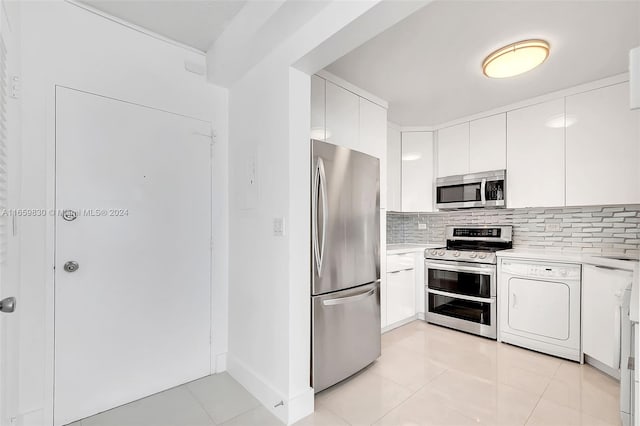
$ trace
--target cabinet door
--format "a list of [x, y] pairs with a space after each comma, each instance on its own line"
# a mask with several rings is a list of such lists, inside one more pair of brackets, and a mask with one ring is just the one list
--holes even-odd
[[506, 113], [502, 113], [470, 122], [469, 163], [469, 173], [490, 171], [493, 170], [506, 169]]
[[402, 155], [401, 177], [402, 194], [401, 199], [403, 212], [429, 212], [433, 210], [433, 132], [402, 132], [401, 140], [402, 146], [401, 157]]
[[387, 325], [391, 325], [398, 322], [409, 318], [415, 315], [415, 274], [413, 269], [389, 273], [387, 275]]
[[507, 208], [530, 207], [564, 206], [565, 173], [564, 158], [564, 128], [555, 127], [554, 123], [564, 115], [564, 99], [559, 99], [507, 112]]
[[570, 206], [613, 204], [630, 204], [640, 202], [640, 113], [629, 110], [629, 83], [623, 83], [566, 97], [566, 204]]
[[365, 153], [376, 157], [380, 159], [380, 205], [382, 209], [387, 209], [387, 110], [380, 106], [363, 98], [359, 98], [359, 150]]
[[618, 369], [620, 365], [621, 323], [622, 318], [621, 301], [625, 288], [630, 285], [633, 279], [632, 272], [619, 270], [605, 269], [586, 264], [583, 268], [582, 289], [582, 305], [583, 349], [584, 353], [614, 369]]
[[384, 274], [386, 275], [381, 275], [380, 298], [381, 320], [381, 329], [385, 328], [388, 324], [387, 317], [387, 288], [388, 280], [387, 278], [389, 274]]
[[330, 81], [326, 81], [326, 140], [331, 143], [351, 149], [355, 149], [359, 150], [359, 112], [360, 106], [359, 97], [343, 88], [334, 84]]
[[311, 78], [311, 130], [310, 139], [325, 140], [325, 92], [326, 82], [323, 78], [313, 75]]
[[399, 130], [388, 126], [387, 137], [387, 211], [402, 211], [401, 200], [401, 134]]
[[469, 172], [469, 122], [438, 130], [437, 155], [437, 163], [438, 167], [437, 176], [441, 177], [464, 174]]

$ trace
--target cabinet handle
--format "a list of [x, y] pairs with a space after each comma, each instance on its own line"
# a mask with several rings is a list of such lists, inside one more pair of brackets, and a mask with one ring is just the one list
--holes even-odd
[[622, 307], [617, 305], [614, 314], [614, 348], [613, 357], [614, 363], [613, 368], [616, 369], [620, 368], [621, 362], [621, 326], [622, 328], [621, 319], [621, 313]]
[[511, 295], [513, 296], [512, 299], [512, 307], [515, 308], [516, 304], [516, 294], [514, 293]]
[[408, 268], [399, 270], [396, 271], [388, 272], [388, 274], [396, 274], [401, 272], [410, 271], [414, 269], [415, 268]]

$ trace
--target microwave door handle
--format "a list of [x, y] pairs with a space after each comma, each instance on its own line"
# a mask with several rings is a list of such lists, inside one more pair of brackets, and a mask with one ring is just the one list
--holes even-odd
[[482, 205], [486, 205], [486, 178], [483, 178], [481, 182], [481, 203]]

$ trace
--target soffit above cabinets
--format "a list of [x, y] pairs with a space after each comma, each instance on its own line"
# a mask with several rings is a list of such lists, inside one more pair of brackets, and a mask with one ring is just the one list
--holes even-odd
[[81, 0], [81, 2], [98, 10], [186, 45], [205, 52], [221, 34], [246, 3], [246, 0], [210, 0], [188, 1], [170, 0], [166, 1], [148, 0]]
[[[640, 44], [640, 1], [448, 1], [436, 0], [328, 66], [326, 70], [349, 82], [389, 101], [389, 120], [403, 126], [432, 126], [580, 84], [627, 72], [629, 49]], [[504, 79], [489, 79], [482, 74], [481, 64], [486, 55], [495, 49], [515, 41], [529, 38], [543, 38], [551, 44], [550, 58], [539, 67], [520, 76]]]

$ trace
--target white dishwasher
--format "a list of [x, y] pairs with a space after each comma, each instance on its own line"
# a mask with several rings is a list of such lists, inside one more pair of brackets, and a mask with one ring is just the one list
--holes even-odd
[[582, 361], [581, 346], [580, 310], [581, 292], [581, 265], [502, 258], [498, 266], [498, 307], [499, 327], [498, 340], [544, 353], [580, 362]]

